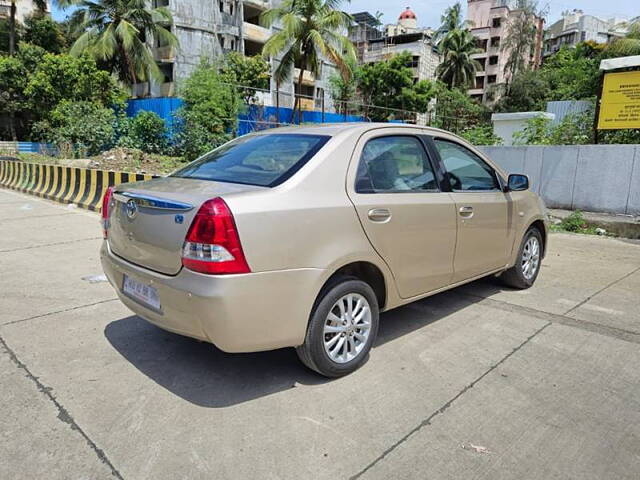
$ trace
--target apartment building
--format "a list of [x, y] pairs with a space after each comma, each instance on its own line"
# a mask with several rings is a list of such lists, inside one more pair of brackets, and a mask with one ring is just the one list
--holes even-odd
[[397, 23], [385, 26], [384, 34], [368, 40], [362, 54], [362, 63], [375, 63], [408, 51], [412, 56], [412, 65], [415, 81], [424, 80], [432, 80], [436, 78], [436, 69], [441, 60], [438, 52], [432, 41], [433, 32], [431, 29], [418, 27], [418, 20], [416, 14], [408, 7], [399, 14]]
[[[480, 63], [481, 67], [476, 73], [475, 82], [468, 92], [471, 97], [485, 103], [492, 103], [500, 96], [501, 88], [509, 80], [505, 71], [506, 64], [511, 52], [504, 48], [503, 42], [509, 31], [510, 24], [523, 11], [516, 9], [516, 0], [468, 0], [467, 17], [470, 27], [470, 31], [477, 40], [478, 48], [482, 51], [472, 56]], [[544, 18], [535, 18], [536, 35], [534, 45], [531, 51], [525, 53], [526, 59], [534, 69], [539, 68], [542, 54]]]
[[[16, 2], [16, 19], [18, 23], [23, 23], [26, 17], [31, 15], [38, 10], [34, 1], [32, 0], [21, 0]], [[11, 9], [11, 0], [0, 0], [0, 18], [9, 18]], [[46, 12], [50, 12], [51, 5], [51, 1], [47, 0], [46, 4], [47, 4]]]
[[[175, 94], [177, 83], [188, 76], [196, 68], [203, 58], [215, 59], [229, 52], [235, 51], [249, 56], [260, 54], [263, 46], [278, 27], [266, 28], [262, 27], [259, 20], [261, 13], [279, 4], [282, 0], [210, 0], [205, 2], [201, 0], [153, 0], [154, 6], [168, 7], [173, 16], [174, 23], [172, 29], [179, 41], [179, 46], [174, 48], [154, 43], [154, 54], [165, 80], [159, 84], [138, 84], [134, 90], [135, 96], [171, 96]], [[315, 109], [321, 105], [330, 106], [330, 99], [325, 91], [331, 76], [336, 70], [335, 65], [323, 60], [320, 77], [316, 79], [311, 72], [305, 72], [303, 76], [302, 92], [305, 97], [302, 101], [303, 109]], [[279, 105], [283, 107], [292, 107], [294, 100], [294, 88], [298, 81], [300, 71], [295, 68], [288, 83], [278, 86], [273, 79], [270, 92], [260, 95], [260, 99], [264, 105]], [[279, 58], [272, 61], [273, 70], [277, 66]], [[276, 96], [277, 91], [280, 92], [279, 100]]]
[[554, 54], [564, 46], [574, 46], [579, 43], [587, 41], [593, 41], [599, 43], [606, 43], [610, 41], [614, 38], [623, 36], [626, 34], [629, 22], [622, 19], [614, 17], [606, 20], [590, 15], [586, 15], [582, 10], [575, 9], [570, 11], [563, 11], [561, 19], [549, 26], [544, 36], [544, 45], [543, 56], [547, 57]]

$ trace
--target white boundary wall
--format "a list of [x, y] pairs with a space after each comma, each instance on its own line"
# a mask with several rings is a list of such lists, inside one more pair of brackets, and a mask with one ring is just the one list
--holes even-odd
[[485, 146], [479, 148], [509, 173], [522, 173], [529, 176], [532, 190], [541, 195], [547, 207], [635, 215], [640, 215], [640, 145], [582, 145], [578, 146]]

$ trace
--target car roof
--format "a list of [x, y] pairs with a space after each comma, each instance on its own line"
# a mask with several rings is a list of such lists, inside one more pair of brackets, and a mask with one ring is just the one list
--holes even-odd
[[344, 123], [329, 123], [293, 126], [282, 127], [265, 130], [255, 133], [262, 134], [295, 133], [300, 134], [336, 136], [347, 131], [355, 131], [359, 130], [363, 133], [374, 129], [387, 128], [414, 130], [419, 130], [425, 133], [450, 133], [436, 128], [409, 124], [389, 123], [361, 122], [348, 122]]

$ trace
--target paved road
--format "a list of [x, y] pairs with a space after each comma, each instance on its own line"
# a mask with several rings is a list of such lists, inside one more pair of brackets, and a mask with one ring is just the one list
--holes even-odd
[[116, 298], [108, 283], [90, 283], [82, 278], [101, 273], [98, 253], [100, 233], [97, 216], [0, 189], [0, 469], [0, 479], [100, 479], [325, 478], [534, 479], [638, 479], [640, 461], [640, 244], [596, 237], [554, 235], [537, 287], [523, 292], [505, 290], [493, 281], [480, 281], [383, 315], [379, 341], [365, 367], [347, 378], [327, 382], [302, 368], [292, 350], [229, 356], [209, 346], [159, 330], [131, 314]]

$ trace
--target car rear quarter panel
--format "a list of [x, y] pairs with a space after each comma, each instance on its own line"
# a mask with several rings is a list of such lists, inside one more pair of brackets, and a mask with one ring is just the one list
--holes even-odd
[[365, 261], [377, 265], [385, 278], [388, 294], [394, 295], [395, 285], [389, 269], [372, 247], [363, 230], [354, 207], [346, 193], [345, 180], [349, 162], [357, 137], [351, 131], [334, 137], [318, 154], [293, 177], [282, 185], [267, 191], [242, 193], [223, 197], [233, 212], [245, 255], [252, 272], [263, 272], [288, 269], [321, 269], [323, 273], [316, 284], [309, 286], [315, 297], [329, 277], [342, 267], [352, 262]]

